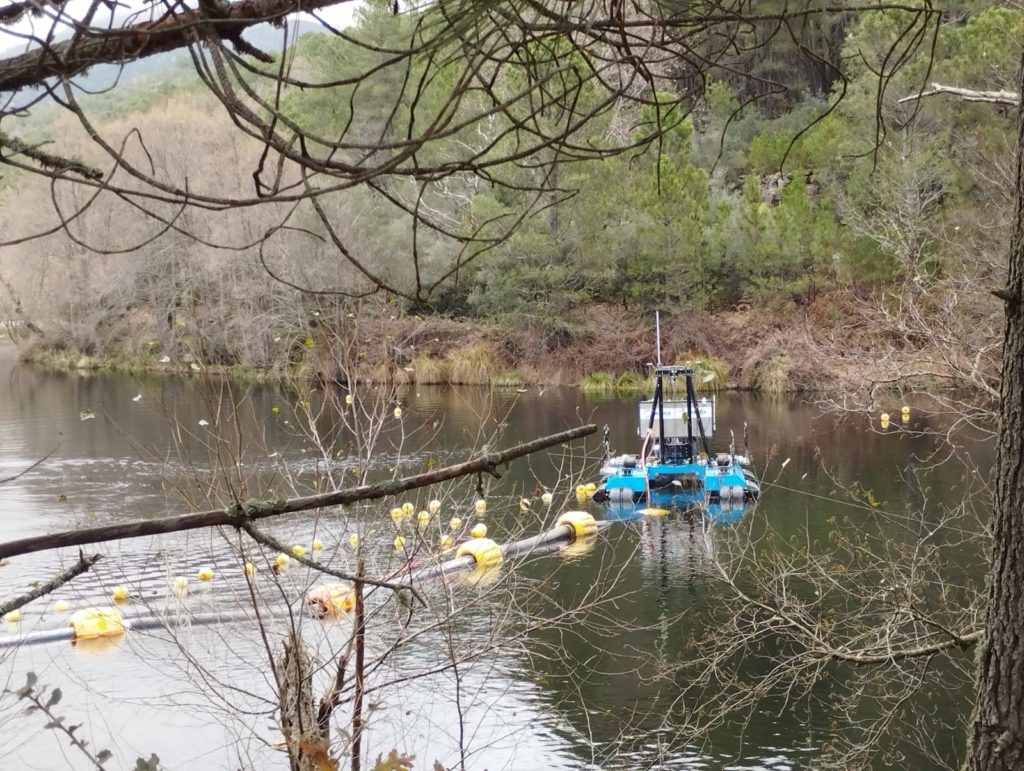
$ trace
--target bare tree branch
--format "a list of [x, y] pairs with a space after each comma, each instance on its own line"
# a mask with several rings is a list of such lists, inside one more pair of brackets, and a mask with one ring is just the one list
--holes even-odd
[[28, 592], [0, 604], [0, 617], [54, 591], [88, 570], [103, 556], [98, 553], [86, 558], [80, 551], [79, 560], [72, 566], [49, 580], [45, 583]]
[[35, 161], [45, 168], [56, 171], [74, 173], [88, 179], [97, 180], [102, 179], [102, 172], [79, 161], [58, 156], [41, 150], [5, 133], [0, 132], [0, 149], [16, 155], [20, 154]]
[[316, 10], [339, 4], [345, 0], [312, 0], [308, 3], [295, 0], [244, 0], [219, 6], [217, 18], [211, 18], [204, 9], [170, 13], [155, 21], [138, 24], [119, 30], [103, 30], [97, 35], [83, 35], [62, 43], [46, 45], [39, 49], [0, 61], [0, 91], [12, 91], [39, 84], [49, 78], [74, 76], [97, 64], [106, 63], [121, 64], [183, 47], [197, 41], [196, 32], [200, 27], [213, 30], [220, 39], [238, 40], [245, 29], [261, 23], [279, 20], [292, 13]]
[[359, 582], [396, 591], [407, 590], [419, 601], [421, 605], [426, 606], [426, 602], [416, 589], [408, 584], [398, 584], [355, 575], [335, 570], [317, 561], [292, 552], [289, 547], [271, 536], [259, 530], [250, 523], [244, 523], [241, 528], [255, 541], [283, 553], [289, 554], [291, 558], [306, 566], [323, 573], [346, 581]]
[[1017, 92], [1003, 91], [985, 91], [949, 86], [933, 82], [928, 89], [912, 95], [904, 97], [898, 100], [899, 103], [905, 103], [936, 95], [946, 94], [955, 96], [964, 101], [973, 102], [983, 102], [1007, 105], [1017, 107], [1020, 103], [1020, 96]]
[[51, 549], [219, 526], [243, 527], [246, 523], [278, 515], [381, 498], [480, 472], [496, 473], [497, 466], [528, 454], [592, 434], [596, 431], [596, 424], [588, 424], [496, 452], [487, 453], [477, 458], [430, 472], [380, 483], [290, 499], [236, 503], [224, 509], [190, 513], [157, 520], [138, 520], [126, 523], [66, 531], [0, 543], [0, 559]]

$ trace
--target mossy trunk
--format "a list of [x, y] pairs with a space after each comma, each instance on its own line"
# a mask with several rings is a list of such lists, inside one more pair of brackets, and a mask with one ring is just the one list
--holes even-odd
[[282, 730], [286, 742], [292, 771], [317, 771], [316, 757], [327, 752], [326, 741], [319, 728], [312, 686], [310, 657], [297, 631], [292, 633], [285, 642], [283, 657], [278, 663], [281, 721]]
[[[989, 771], [1024, 768], [1024, 300], [1024, 127], [1024, 111], [1018, 119], [1017, 198], [1015, 224], [1010, 248], [1008, 285], [1002, 293], [1007, 308], [1002, 368], [1000, 423], [998, 437], [992, 561], [986, 632], [980, 663], [975, 715], [967, 767], [976, 771]], [[1024, 69], [1022, 65], [1020, 88], [1024, 94]]]

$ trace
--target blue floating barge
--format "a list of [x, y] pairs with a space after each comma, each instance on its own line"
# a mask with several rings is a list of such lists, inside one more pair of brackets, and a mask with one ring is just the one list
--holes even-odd
[[[696, 397], [693, 381], [693, 369], [688, 366], [658, 366], [655, 370], [655, 388], [653, 398], [639, 404], [638, 434], [643, 440], [640, 454], [609, 457], [607, 429], [605, 438], [606, 458], [601, 471], [602, 481], [594, 497], [594, 501], [618, 504], [666, 504], [676, 506], [689, 506], [712, 503], [742, 503], [757, 496], [760, 489], [750, 465], [749, 453], [737, 454], [733, 445], [728, 453], [712, 454], [709, 442], [716, 428], [716, 407], [714, 397]], [[685, 388], [685, 400], [665, 400], [666, 384], [676, 385], [681, 379]], [[747, 445], [747, 429], [744, 423], [744, 445]]]

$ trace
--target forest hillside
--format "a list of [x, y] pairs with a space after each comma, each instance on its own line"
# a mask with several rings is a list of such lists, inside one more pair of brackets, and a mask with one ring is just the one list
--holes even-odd
[[[845, 64], [842, 76], [772, 28], [749, 30], [760, 44], [737, 49], [732, 67], [779, 87], [751, 94], [748, 78], [705, 80], [687, 111], [610, 107], [573, 139], [590, 152], [548, 159], [544, 165], [508, 160], [491, 171], [502, 183], [488, 185], [486, 175], [454, 173], [433, 181], [399, 177], [331, 191], [310, 202], [182, 209], [154, 198], [151, 205], [9, 170], [0, 181], [0, 226], [11, 244], [0, 250], [0, 316], [32, 334], [25, 356], [60, 366], [177, 370], [194, 362], [272, 376], [299, 372], [328, 378], [428, 382], [581, 383], [604, 388], [642, 376], [653, 352], [653, 311], [662, 311], [666, 355], [675, 359], [708, 358], [734, 386], [776, 391], [907, 376], [985, 388], [998, 381], [999, 301], [989, 294], [1001, 281], [1012, 208], [1013, 108], [922, 93], [933, 80], [975, 90], [1012, 88], [1024, 17], [995, 3], [958, 3], [945, 14], [933, 47], [923, 47], [879, 86], [902, 21], [895, 12], [808, 18], [803, 33]], [[122, 136], [124, 156], [201, 193], [246, 195], [245, 181], [223, 169], [258, 165], [262, 143], [237, 131], [183, 54], [108, 93], [81, 95], [81, 105], [104, 136]], [[356, 46], [343, 38], [306, 31], [288, 48], [287, 65], [294, 79], [306, 73], [348, 84], [316, 89], [289, 87], [276, 96], [286, 113], [330, 136], [343, 130], [372, 144], [410, 130], [386, 96], [399, 86], [395, 70], [376, 66], [390, 43], [409, 35], [416, 18], [372, 5], [362, 10], [349, 34], [374, 44]], [[87, 163], [101, 156], [79, 121], [54, 108], [37, 110], [22, 129], [28, 143], [53, 143]], [[495, 114], [429, 145], [430, 162], [456, 161], [465, 147], [510, 157], [504, 114]], [[416, 120], [427, 122], [447, 109], [442, 69], [416, 96]], [[655, 123], [672, 127], [658, 142], [601, 157], [604, 143], [623, 143]], [[660, 74], [693, 91], [684, 64], [669, 61]], [[279, 175], [283, 186], [317, 183], [285, 165]], [[601, 104], [601, 86], [591, 82], [579, 98]], [[557, 122], [566, 116], [541, 110], [535, 119]]]

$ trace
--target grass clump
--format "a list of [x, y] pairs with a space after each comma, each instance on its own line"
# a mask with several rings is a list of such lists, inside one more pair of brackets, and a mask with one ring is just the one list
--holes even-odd
[[599, 372], [586, 375], [582, 380], [580, 384], [580, 389], [585, 393], [610, 393], [614, 388], [614, 377], [610, 373], [604, 372]]
[[526, 380], [522, 374], [515, 370], [511, 370], [503, 373], [495, 377], [491, 382], [492, 387], [515, 388], [520, 388], [526, 386]]
[[768, 394], [781, 394], [792, 390], [790, 379], [791, 364], [785, 353], [774, 353], [767, 358], [759, 362], [754, 368], [752, 375], [752, 385], [755, 390]]
[[82, 354], [74, 348], [52, 348], [43, 346], [36, 341], [32, 341], [27, 345], [22, 346], [19, 351], [19, 358], [22, 362], [31, 364], [47, 371], [59, 371], [68, 372], [77, 369], [98, 369], [100, 365], [97, 360]]
[[475, 343], [450, 351], [446, 357], [446, 363], [449, 369], [449, 380], [450, 384], [484, 385], [489, 384], [498, 373], [499, 363], [490, 348], [481, 343]]
[[692, 355], [684, 358], [682, 363], [691, 366], [693, 370], [693, 380], [695, 390], [716, 392], [726, 388], [729, 368], [727, 363], [720, 359], [706, 355]]
[[614, 390], [619, 393], [634, 393], [652, 390], [652, 388], [650, 380], [633, 371], [625, 371], [615, 381]]
[[412, 379], [418, 385], [428, 385], [445, 384], [449, 382], [447, 363], [443, 360], [438, 359], [422, 353], [415, 357], [412, 363], [413, 372]]

